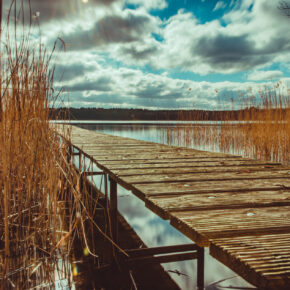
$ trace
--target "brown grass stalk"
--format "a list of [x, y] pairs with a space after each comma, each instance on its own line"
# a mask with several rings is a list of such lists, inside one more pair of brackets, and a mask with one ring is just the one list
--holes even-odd
[[[203, 150], [222, 152], [240, 155], [251, 158], [276, 162], [289, 163], [290, 141], [290, 91], [282, 82], [278, 82], [274, 87], [263, 87], [260, 91], [253, 93], [250, 89], [248, 96], [240, 96], [236, 102], [232, 101], [232, 110], [226, 111], [219, 111], [215, 113], [216, 118], [212, 123], [204, 124], [200, 122], [194, 122], [190, 125], [181, 125], [174, 128], [168, 128], [161, 134], [165, 142], [170, 144], [183, 145]], [[212, 121], [207, 116], [206, 112], [202, 112], [200, 116], [194, 111], [183, 112], [180, 115], [180, 120], [185, 120]], [[233, 109], [237, 107], [238, 105], [239, 109]]]
[[[97, 246], [94, 237], [97, 232], [111, 242], [114, 247], [122, 251], [110, 238], [109, 233], [103, 232], [94, 220], [98, 199], [92, 196], [85, 186], [80, 186], [80, 176], [69, 158], [70, 148], [64, 140], [70, 141], [70, 131], [63, 129], [64, 139], [57, 135], [50, 123], [49, 116], [49, 109], [53, 107], [59, 99], [59, 94], [55, 94], [53, 87], [54, 73], [54, 59], [56, 43], [50, 52], [44, 48], [40, 40], [36, 43], [30, 39], [33, 26], [31, 14], [27, 22], [25, 19], [23, 1], [19, 0], [12, 0], [8, 16], [0, 30], [0, 47], [1, 51], [0, 68], [0, 197], [3, 201], [0, 205], [0, 289], [17, 288], [21, 289], [34, 288], [47, 288], [54, 287], [60, 278], [65, 280], [68, 287], [72, 282], [72, 268], [70, 264], [70, 259], [74, 252], [80, 252], [84, 249], [89, 249], [89, 254], [96, 258], [94, 254]], [[80, 248], [73, 248], [77, 237]], [[90, 228], [90, 232], [84, 231]]]

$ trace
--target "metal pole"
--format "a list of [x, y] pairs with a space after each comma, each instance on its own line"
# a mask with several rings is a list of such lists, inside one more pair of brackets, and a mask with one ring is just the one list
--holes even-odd
[[118, 240], [118, 218], [117, 211], [118, 213], [117, 194], [117, 185], [116, 181], [110, 178], [109, 177], [110, 183], [110, 211], [111, 223], [112, 237], [115, 243], [116, 242], [117, 244]]
[[197, 260], [197, 289], [199, 290], [203, 290], [204, 288], [204, 248], [198, 247], [197, 251], [198, 255]]

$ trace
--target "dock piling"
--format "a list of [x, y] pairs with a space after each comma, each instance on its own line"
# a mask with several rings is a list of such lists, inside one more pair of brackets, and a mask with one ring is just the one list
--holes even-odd
[[116, 181], [111, 178], [109, 178], [110, 184], [110, 211], [111, 223], [112, 237], [115, 243], [119, 242], [118, 241], [118, 211], [117, 192], [117, 185]]

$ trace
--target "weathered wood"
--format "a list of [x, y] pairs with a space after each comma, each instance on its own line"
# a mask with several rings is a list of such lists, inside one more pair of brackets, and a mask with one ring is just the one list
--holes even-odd
[[230, 268], [238, 274], [254, 285], [260, 288], [275, 289], [290, 289], [290, 233], [285, 234], [273, 235], [250, 236], [240, 237], [229, 239], [225, 238], [221, 239], [216, 239], [210, 243], [210, 254], [218, 260]]
[[[101, 157], [93, 155], [93, 159], [98, 160], [98, 163], [103, 164], [107, 160], [122, 160], [124, 164], [118, 164], [106, 165], [108, 166], [102, 165], [110, 170], [125, 169], [144, 169], [149, 168], [153, 169], [162, 168], [175, 168], [178, 172], [179, 168], [188, 167], [192, 168], [193, 167], [197, 168], [204, 167], [215, 167], [219, 166], [221, 167], [228, 166], [226, 167], [233, 166], [266, 166], [270, 163], [263, 162], [243, 160], [231, 160], [226, 162], [215, 160], [209, 161], [205, 160], [201, 162], [201, 160], [196, 160], [188, 163], [186, 162], [177, 162], [176, 164], [172, 158], [172, 162], [162, 163], [163, 162], [157, 163], [159, 162], [153, 163], [146, 163], [141, 161], [137, 163], [133, 164], [128, 163], [126, 159], [137, 158], [136, 156], [103, 156]], [[154, 155], [152, 153], [151, 158], [156, 159], [160, 158], [158, 154]], [[146, 156], [138, 156], [138, 158], [142, 159]], [[166, 156], [167, 159], [172, 156]]]
[[178, 252], [195, 251], [199, 249], [196, 245], [191, 243], [192, 244], [184, 244], [169, 246], [154, 247], [148, 248], [142, 248], [134, 249], [124, 250], [130, 257], [147, 256], [153, 255], [166, 254]]
[[273, 171], [268, 169], [269, 170], [259, 171], [242, 170], [235, 172], [229, 172], [195, 173], [196, 174], [191, 173], [181, 174], [177, 172], [174, 174], [136, 175], [121, 177], [126, 182], [132, 184], [160, 183], [176, 182], [205, 181], [216, 180], [220, 179], [225, 180], [252, 179], [261, 179], [284, 178], [290, 178], [290, 169]]
[[202, 248], [198, 248], [197, 253], [198, 253], [197, 262], [197, 289], [199, 290], [203, 290], [204, 288], [204, 254], [204, 249]]
[[171, 254], [159, 256], [148, 257], [144, 257], [130, 258], [126, 260], [125, 259], [125, 264], [129, 266], [130, 267], [134, 266], [135, 268], [139, 263], [146, 264], [156, 263], [158, 264], [163, 263], [167, 263], [181, 261], [189, 260], [198, 258], [198, 256], [197, 252], [188, 252], [190, 253], [185, 253]]
[[233, 155], [208, 152], [119, 137], [72, 127], [70, 144], [79, 150], [109, 176], [113, 184], [118, 183], [128, 189], [144, 201], [147, 207], [165, 219], [169, 219], [171, 224], [181, 232], [196, 242], [200, 246], [210, 246], [211, 254], [247, 280], [257, 286], [278, 289], [288, 289], [290, 268], [290, 182], [289, 167], [278, 164], [248, 159]]
[[160, 216], [165, 219], [170, 219], [170, 212], [202, 210], [210, 211], [208, 210], [223, 209], [250, 208], [257, 207], [270, 207], [282, 205], [290, 205], [290, 191], [285, 191], [265, 191], [231, 192], [225, 192], [213, 194], [196, 194], [192, 195], [190, 194], [178, 196], [171, 196], [163, 195], [154, 197], [154, 196], [146, 199], [145, 203], [147, 207]]
[[228, 209], [205, 211], [197, 211], [171, 212], [171, 224], [186, 235], [197, 242], [198, 245], [203, 246], [208, 246], [210, 239], [229, 237], [233, 237], [249, 235], [257, 235], [278, 233], [280, 234], [290, 232], [290, 206], [283, 206], [279, 207], [255, 208], [232, 209]]
[[[111, 157], [115, 160], [111, 160], [105, 159], [107, 160], [102, 161], [102, 164], [108, 166], [108, 167], [112, 166], [123, 165], [131, 165], [133, 166], [137, 164], [145, 164], [173, 163], [171, 162], [178, 163], [185, 163], [183, 164], [189, 163], [189, 165], [193, 163], [212, 162], [217, 162], [219, 165], [221, 161], [224, 162], [225, 158], [206, 156], [198, 156], [186, 157], [174, 154], [168, 154], [164, 155], [158, 155], [154, 160], [151, 155], [139, 155], [123, 156], [122, 159], [117, 159], [118, 157]], [[229, 158], [229, 157], [225, 160], [230, 161], [244, 161], [244, 159], [234, 158]], [[101, 161], [99, 158], [94, 155], [94, 157]]]
[[132, 190], [137, 193], [148, 197], [162, 195], [180, 195], [184, 194], [207, 193], [230, 192], [259, 191], [278, 190], [290, 190], [290, 179], [285, 178], [283, 179], [276, 179], [250, 179], [234, 180], [219, 180], [203, 182], [197, 181], [193, 182], [193, 181], [184, 183], [182, 182], [173, 182], [165, 183], [160, 186], [154, 183], [146, 184], [140, 184], [132, 185]]
[[110, 222], [111, 228], [112, 238], [115, 243], [118, 243], [118, 211], [117, 188], [117, 184], [114, 179], [110, 179]]
[[120, 148], [105, 149], [93, 148], [81, 148], [88, 153], [93, 156], [98, 156], [103, 155], [112, 154], [116, 157], [121, 156], [119, 157], [126, 156], [133, 156], [137, 155], [144, 156], [143, 160], [144, 159], [150, 159], [151, 155], [150, 151], [152, 151], [154, 155], [159, 155], [159, 159], [165, 159], [169, 156], [176, 154], [181, 158], [199, 158], [197, 157], [206, 158], [215, 158], [220, 160], [218, 161], [227, 161], [227, 159], [232, 160], [244, 160], [246, 159], [239, 156], [234, 156], [222, 155], [215, 153], [208, 152], [206, 153], [195, 152], [190, 149], [171, 148], [167, 148], [154, 146], [147, 149], [141, 148], [130, 148], [130, 151], [128, 151], [128, 145], [127, 148], [120, 149]]
[[[282, 170], [287, 169], [277, 165], [273, 165], [265, 164], [267, 165], [256, 164], [248, 165], [244, 165], [234, 166], [220, 166], [190, 167], [186, 166], [181, 168], [157, 168], [151, 169], [153, 168], [127, 169], [111, 169], [112, 173], [116, 176], [122, 177], [129, 176], [135, 176], [137, 175], [144, 176], [144, 180], [146, 179], [146, 175], [171, 175], [173, 176], [179, 174], [188, 173], [186, 174], [204, 173], [225, 172], [223, 173], [232, 172], [235, 174], [244, 173], [244, 172], [265, 171], [271, 169], [271, 171]], [[290, 168], [287, 168], [288, 171]]]

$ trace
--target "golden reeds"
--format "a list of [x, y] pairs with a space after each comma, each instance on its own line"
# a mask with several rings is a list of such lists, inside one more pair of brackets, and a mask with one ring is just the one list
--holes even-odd
[[[241, 96], [238, 100], [239, 109], [226, 111], [208, 112], [189, 111], [180, 113], [180, 120], [193, 120], [193, 123], [189, 125], [180, 125], [175, 128], [168, 128], [162, 132], [165, 143], [182, 145], [198, 149], [242, 155], [242, 156], [257, 159], [286, 163], [290, 163], [290, 96], [289, 91], [282, 82], [278, 82], [274, 87], [264, 87], [259, 91], [254, 93], [249, 90], [249, 96]], [[233, 108], [238, 104], [233, 104]], [[199, 121], [208, 121], [203, 123]], [[212, 120], [209, 116], [214, 117]]]
[[[53, 97], [52, 85], [53, 71], [50, 66], [51, 55], [40, 46], [36, 49], [31, 49], [32, 44], [28, 34], [29, 29], [24, 22], [23, 9], [17, 10], [16, 1], [12, 1], [5, 28], [3, 29], [4, 19], [1, 23], [1, 57], [0, 61], [1, 71], [0, 106], [0, 183], [1, 197], [3, 201], [0, 205], [0, 284], [2, 289], [16, 288], [23, 289], [34, 287], [42, 283], [51, 283], [56, 278], [52, 274], [55, 270], [56, 263], [50, 261], [60, 258], [50, 254], [51, 249], [63, 229], [60, 225], [59, 214], [59, 196], [62, 190], [60, 186], [63, 179], [57, 166], [62, 160], [59, 148], [59, 141], [49, 127], [49, 104]], [[22, 32], [18, 33], [18, 18], [22, 18]]]
[[[20, 289], [54, 287], [56, 282], [65, 279], [68, 286], [71, 282], [71, 271], [68, 261], [72, 241], [71, 236], [79, 222], [74, 196], [72, 191], [74, 182], [77, 176], [72, 170], [66, 159], [67, 149], [61, 140], [50, 127], [49, 120], [49, 107], [58, 97], [54, 95], [53, 84], [54, 68], [51, 61], [54, 50], [50, 53], [39, 43], [32, 42], [30, 31], [32, 23], [26, 23], [24, 17], [24, 10], [21, 1], [12, 1], [6, 22], [1, 21], [0, 96], [0, 191], [1, 195], [0, 212], [0, 285], [1, 289], [15, 288]], [[2, 8], [0, 14], [2, 19]]]
[[[77, 275], [76, 267], [72, 267], [70, 262], [76, 252], [81, 253], [85, 248], [85, 253], [92, 256], [93, 262], [97, 262], [98, 257], [94, 255], [96, 244], [94, 237], [98, 233], [118, 248], [95, 222], [94, 217], [98, 202], [98, 197], [92, 195], [86, 188], [84, 180], [80, 178], [78, 171], [72, 162], [71, 149], [69, 145], [70, 135], [69, 130], [62, 129], [63, 138], [59, 136], [53, 128], [49, 121], [49, 111], [56, 102], [59, 96], [53, 90], [54, 66], [52, 62], [56, 44], [51, 52], [47, 51], [40, 41], [31, 40], [31, 30], [33, 25], [30, 14], [29, 21], [25, 20], [23, 2], [19, 0], [12, 0], [6, 23], [1, 21], [0, 47], [1, 49], [0, 70], [0, 197], [2, 201], [0, 205], [0, 289], [16, 289], [63, 287], [70, 286], [73, 281], [73, 275]], [[88, 164], [83, 163], [81, 170], [86, 171]], [[76, 236], [78, 241], [78, 248], [74, 250]]]

